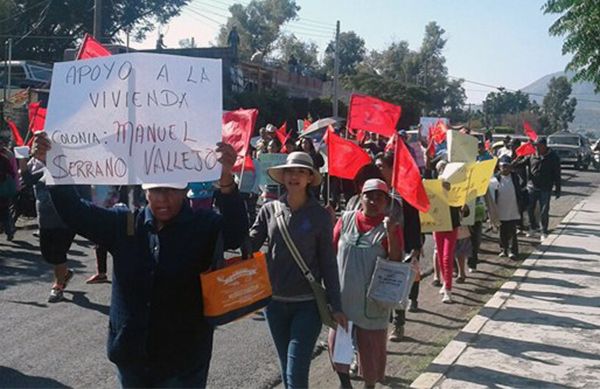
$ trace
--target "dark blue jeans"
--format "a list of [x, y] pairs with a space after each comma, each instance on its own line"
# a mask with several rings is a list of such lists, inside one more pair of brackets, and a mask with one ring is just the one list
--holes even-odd
[[212, 331], [206, 335], [206, 343], [200, 347], [191, 355], [186, 356], [186, 361], [185, 366], [171, 363], [166, 372], [160, 370], [169, 362], [157, 362], [145, 364], [117, 365], [118, 373], [118, 378], [122, 388], [205, 388], [207, 380], [212, 352], [213, 335]]
[[118, 367], [118, 377], [122, 388], [205, 388], [209, 369], [209, 362], [192, 369], [164, 379], [154, 379], [149, 369], [140, 367]]
[[539, 224], [535, 217], [535, 209], [538, 201], [540, 205], [540, 215], [542, 231], [543, 234], [548, 234], [549, 217], [550, 201], [551, 195], [551, 191], [546, 191], [531, 189], [529, 189], [529, 199], [528, 214], [530, 222], [530, 229], [533, 230], [538, 228]]
[[299, 302], [287, 302], [271, 301], [266, 308], [266, 316], [271, 334], [280, 360], [282, 380], [286, 388], [290, 389], [299, 388], [307, 388], [308, 384], [310, 364], [314, 348], [322, 327], [317, 305], [315, 301]]

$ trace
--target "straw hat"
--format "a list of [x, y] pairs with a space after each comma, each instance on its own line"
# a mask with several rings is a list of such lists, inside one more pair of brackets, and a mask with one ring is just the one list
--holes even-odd
[[304, 168], [312, 171], [313, 175], [312, 186], [319, 186], [322, 180], [322, 177], [318, 170], [314, 167], [312, 157], [308, 153], [302, 152], [292, 152], [287, 157], [285, 164], [274, 166], [267, 170], [269, 176], [275, 181], [283, 185], [283, 173], [285, 168]]

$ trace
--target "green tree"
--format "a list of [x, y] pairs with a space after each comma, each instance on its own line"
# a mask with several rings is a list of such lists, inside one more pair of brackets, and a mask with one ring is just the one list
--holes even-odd
[[264, 57], [268, 56], [275, 48], [275, 43], [280, 36], [281, 28], [285, 23], [296, 18], [297, 12], [301, 9], [296, 4], [294, 0], [253, 0], [245, 6], [240, 4], [233, 4], [229, 9], [231, 15], [224, 26], [221, 27], [219, 35], [217, 39], [219, 45], [223, 46], [227, 46], [227, 41], [228, 35], [234, 25], [236, 26], [240, 39], [240, 43], [238, 48], [239, 58], [243, 60], [249, 60], [254, 53], [259, 53]]
[[[5, 11], [0, 11], [0, 15], [4, 12], [6, 16], [0, 19], [2, 34], [14, 35], [13, 57], [20, 59], [31, 59], [43, 61], [54, 61], [61, 60], [65, 49], [75, 46], [85, 33], [93, 31], [94, 0], [70, 0], [42, 2], [38, 0], [16, 0], [7, 2], [14, 4]], [[118, 42], [117, 33], [124, 31], [130, 31], [134, 39], [141, 40], [159, 24], [165, 23], [180, 12], [181, 7], [187, 4], [189, 0], [114, 0], [103, 2], [103, 36], [101, 41], [105, 43]], [[4, 54], [4, 43], [5, 39], [1, 39], [2, 45], [0, 53]]]
[[418, 66], [419, 72], [417, 76], [420, 84], [428, 91], [428, 101], [426, 105], [426, 113], [433, 115], [443, 115], [446, 96], [446, 88], [448, 84], [448, 73], [445, 64], [445, 58], [442, 53], [444, 47], [447, 41], [443, 36], [446, 31], [435, 22], [430, 22], [425, 29], [425, 33], [418, 55]]
[[499, 92], [490, 92], [486, 97], [483, 103], [483, 107], [484, 121], [487, 126], [496, 126], [504, 124], [502, 120], [503, 115], [510, 114], [517, 114], [526, 110], [530, 110], [532, 106], [528, 95], [520, 91], [513, 92], [500, 88]]
[[[366, 52], [365, 41], [353, 31], [341, 32], [339, 36], [339, 75], [352, 75], [356, 73], [357, 65], [364, 59]], [[334, 70], [335, 46], [335, 41], [331, 41], [328, 45], [325, 51], [324, 66], [324, 71], [327, 76], [332, 77]]]
[[567, 129], [570, 122], [574, 121], [574, 111], [578, 101], [574, 98], [569, 98], [572, 91], [572, 87], [570, 82], [565, 76], [557, 77], [553, 77], [548, 84], [549, 89], [547, 95], [543, 98], [542, 110], [543, 114], [546, 118], [549, 126], [545, 133], [550, 133]]
[[563, 45], [563, 54], [570, 53], [574, 56], [566, 68], [576, 72], [574, 81], [587, 80], [594, 83], [596, 87], [596, 91], [600, 91], [600, 2], [596, 0], [548, 0], [542, 8], [545, 14], [562, 14], [549, 29], [550, 34], [557, 36], [566, 36]]
[[314, 43], [310, 42], [310, 43], [302, 41], [293, 34], [284, 34], [277, 40], [277, 46], [280, 54], [279, 59], [285, 64], [293, 55], [296, 59], [301, 70], [304, 70], [313, 73], [317, 71], [319, 66], [318, 57], [318, 46]]

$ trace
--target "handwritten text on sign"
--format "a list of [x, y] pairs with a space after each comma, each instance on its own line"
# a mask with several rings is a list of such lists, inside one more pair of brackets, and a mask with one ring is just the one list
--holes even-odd
[[59, 63], [54, 65], [46, 125], [46, 130], [52, 142], [52, 148], [46, 160], [55, 184], [126, 184], [211, 181], [219, 178], [220, 170], [214, 149], [221, 138], [222, 88], [221, 61], [217, 60], [144, 53], [131, 53], [80, 61]]

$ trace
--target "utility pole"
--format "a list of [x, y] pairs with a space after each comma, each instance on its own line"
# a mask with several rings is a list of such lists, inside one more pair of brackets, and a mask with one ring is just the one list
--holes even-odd
[[94, 18], [93, 33], [94, 37], [98, 42], [103, 43], [102, 12], [102, 0], [94, 0]]
[[340, 21], [338, 20], [336, 24], [335, 52], [334, 63], [334, 67], [333, 90], [333, 117], [336, 118], [338, 117], [338, 91], [339, 69], [339, 53], [340, 49], [339, 45]]

